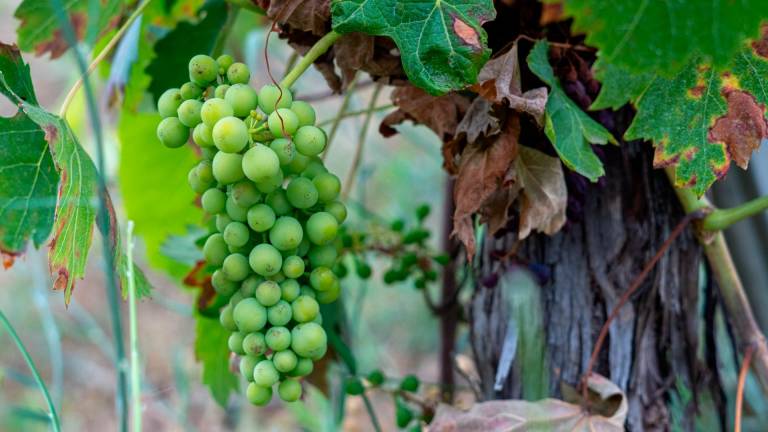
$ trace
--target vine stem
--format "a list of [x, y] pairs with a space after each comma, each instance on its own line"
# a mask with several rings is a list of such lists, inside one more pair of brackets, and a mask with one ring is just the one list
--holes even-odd
[[[354, 89], [356, 85], [358, 77], [357, 71], [346, 88], [346, 92], [344, 96], [337, 114], [337, 116], [331, 119], [332, 125], [328, 135], [326, 147], [323, 154], [322, 159], [325, 160], [329, 152], [330, 147], [334, 139], [341, 121], [346, 111], [354, 93]], [[317, 127], [322, 127], [324, 123], [320, 123]]]
[[287, 88], [291, 87], [295, 82], [309, 67], [312, 63], [329, 49], [342, 35], [334, 31], [330, 31], [315, 43], [306, 54], [285, 76], [280, 83], [280, 87]]
[[[753, 312], [722, 232], [706, 232], [699, 232], [698, 239], [712, 268], [712, 272], [719, 288], [723, 303], [736, 340], [737, 345], [745, 349], [751, 346], [754, 351], [751, 367], [762, 386], [764, 393], [768, 394], [768, 345], [754, 317]], [[699, 198], [689, 189], [675, 187], [675, 176], [672, 168], [665, 168], [666, 173], [686, 213], [690, 214], [703, 209], [711, 212], [713, 208], [706, 198]]]
[[129, 312], [129, 332], [131, 356], [131, 363], [130, 367], [131, 379], [131, 388], [133, 427], [134, 432], [142, 432], [141, 379], [141, 368], [138, 341], [138, 331], [136, 287], [135, 280], [133, 260], [133, 235], [134, 221], [128, 220], [126, 228], [126, 255], [127, 265], [126, 276], [128, 288]]
[[735, 417], [734, 424], [734, 432], [741, 432], [742, 407], [743, 405], [744, 389], [748, 370], [754, 351], [754, 346], [748, 346], [745, 352], [739, 373], [736, 393], [736, 397], [734, 417]]
[[727, 209], [716, 209], [705, 218], [703, 222], [703, 228], [712, 231], [722, 230], [742, 220], [757, 214], [768, 209], [768, 196], [764, 196], [749, 201], [741, 205]]
[[144, 0], [129, 17], [101, 51], [93, 60], [88, 67], [86, 73], [81, 75], [67, 94], [63, 102], [59, 112], [59, 116], [64, 118], [69, 107], [76, 94], [83, 84], [86, 77], [90, 75], [96, 68], [109, 54], [114, 48], [133, 23], [153, 0]]
[[361, 128], [356, 149], [350, 169], [346, 178], [342, 195], [342, 199], [346, 199], [350, 193], [353, 187], [357, 172], [361, 163], [364, 145], [371, 119], [373, 114], [373, 110], [376, 106], [377, 99], [383, 86], [382, 84], [377, 84], [372, 94], [362, 128]]
[[44, 382], [41, 377], [35, 364], [29, 353], [10, 322], [2, 311], [0, 311], [0, 321], [6, 329], [22, 355], [34, 378], [46, 402], [49, 411], [48, 416], [51, 422], [52, 428], [55, 432], [61, 431], [60, 421], [52, 399]]

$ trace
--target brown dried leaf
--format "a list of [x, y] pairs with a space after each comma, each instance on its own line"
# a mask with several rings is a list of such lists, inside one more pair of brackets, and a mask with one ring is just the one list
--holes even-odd
[[518, 198], [520, 190], [519, 183], [512, 183], [511, 185], [496, 191], [487, 199], [480, 211], [481, 215], [481, 222], [487, 223], [490, 235], [494, 235], [507, 225], [508, 220], [509, 210]]
[[456, 134], [465, 133], [468, 142], [475, 142], [481, 136], [489, 137], [500, 133], [500, 128], [499, 119], [493, 115], [491, 102], [483, 98], [478, 97], [471, 103], [464, 116], [457, 126], [456, 130]]
[[628, 402], [622, 391], [608, 379], [593, 373], [588, 380], [589, 389], [606, 406], [616, 407], [612, 412], [585, 412], [579, 402], [572, 403], [550, 398], [532, 402], [521, 400], [496, 400], [475, 404], [468, 412], [441, 403], [429, 428], [433, 432], [481, 432], [494, 431], [517, 432], [540, 430], [555, 432], [623, 432], [628, 410]]
[[559, 158], [549, 156], [537, 150], [520, 145], [518, 157], [515, 162], [516, 179], [519, 187], [523, 190], [520, 196], [520, 223], [518, 231], [518, 239], [524, 239], [534, 230], [550, 235], [560, 230], [566, 221], [567, 192], [562, 165]]
[[362, 70], [375, 77], [388, 77], [392, 76], [403, 77], [404, 73], [401, 64], [400, 57], [391, 53], [392, 49], [396, 47], [390, 38], [384, 37], [376, 37], [367, 35], [363, 33], [350, 33], [342, 36], [333, 46], [333, 51], [338, 65], [341, 71], [343, 80], [345, 84], [349, 83], [356, 72]]
[[539, 21], [540, 26], [545, 26], [549, 24], [561, 21], [563, 18], [563, 7], [562, 3], [546, 3], [542, 5], [542, 9]]
[[283, 25], [287, 25], [292, 29], [311, 33], [317, 36], [324, 36], [330, 29], [330, 0], [271, 0], [273, 1], [259, 0], [259, 5], [266, 10], [268, 18]]
[[768, 126], [764, 114], [764, 107], [757, 103], [754, 97], [748, 93], [738, 90], [726, 90], [724, 94], [728, 107], [726, 114], [718, 118], [708, 134], [709, 141], [724, 143], [728, 152], [737, 165], [743, 169], [747, 169], [752, 152], [759, 147], [762, 139], [768, 138]]
[[469, 105], [469, 100], [465, 97], [455, 93], [451, 93], [441, 96], [433, 96], [414, 86], [408, 85], [393, 90], [391, 98], [393, 102], [399, 109], [385, 117], [380, 126], [380, 132], [386, 137], [394, 135], [397, 131], [392, 127], [406, 120], [411, 120], [417, 123], [425, 125], [431, 129], [444, 141], [454, 136], [459, 122]]

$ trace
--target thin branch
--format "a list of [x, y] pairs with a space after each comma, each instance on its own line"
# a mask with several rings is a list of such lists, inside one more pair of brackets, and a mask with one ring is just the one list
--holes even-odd
[[369, 112], [375, 112], [384, 111], [395, 108], [397, 107], [393, 104], [389, 104], [385, 105], [379, 106], [369, 110], [367, 109], [354, 111], [344, 112], [342, 115], [341, 110], [336, 117], [321, 122], [316, 126], [322, 127], [332, 123], [336, 124], [340, 122], [340, 120], [365, 114]]
[[374, 409], [368, 397], [364, 393], [360, 395], [362, 398], [367, 412], [370, 418], [373, 427], [376, 432], [381, 432], [382, 430], [378, 420]]
[[136, 304], [137, 300], [133, 260], [133, 220], [128, 220], [126, 230], [126, 255], [127, 265], [126, 276], [128, 287], [129, 313], [129, 329], [131, 360], [130, 370], [131, 376], [131, 394], [132, 398], [133, 430], [136, 432], [142, 432], [141, 378], [141, 368], [138, 341], [137, 309]]
[[[343, 115], [346, 111], [354, 93], [353, 89], [357, 81], [358, 75], [356, 72], [355, 74], [347, 87], [345, 94], [336, 117], [331, 120], [333, 124], [328, 135], [326, 147], [322, 156], [323, 161], [327, 157], [331, 145], [335, 137]], [[326, 122], [318, 124], [318, 127], [322, 127]]]
[[341, 35], [335, 31], [331, 31], [324, 36], [314, 44], [302, 59], [298, 63], [283, 79], [280, 84], [280, 87], [286, 88], [290, 88], [294, 83], [309, 67], [316, 59], [326, 52]]
[[368, 111], [361, 128], [355, 153], [350, 171], [348, 173], [344, 186], [344, 190], [341, 198], [346, 199], [353, 187], [356, 176], [362, 157], [364, 145], [368, 130], [373, 114], [372, 109], [375, 108], [378, 97], [382, 88], [382, 84], [377, 84], [374, 90], [369, 103]]
[[712, 231], [717, 231], [725, 229], [740, 221], [760, 213], [768, 208], [768, 196], [764, 196], [749, 201], [736, 207], [725, 209], [716, 209], [705, 218], [703, 222], [703, 228]]
[[736, 394], [734, 428], [734, 432], [741, 432], [741, 424], [744, 389], [748, 370], [754, 351], [754, 347], [750, 345], [746, 348], [742, 362], [738, 378], [738, 382]]
[[[309, 102], [315, 102], [324, 100], [333, 97], [342, 95], [331, 90], [327, 91], [307, 94], [300, 97], [301, 100]], [[357, 91], [371, 86], [376, 83], [372, 80], [368, 80], [363, 82], [359, 82], [353, 87], [352, 91]]]

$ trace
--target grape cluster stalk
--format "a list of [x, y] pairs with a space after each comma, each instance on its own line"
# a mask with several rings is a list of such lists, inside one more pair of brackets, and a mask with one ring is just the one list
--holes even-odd
[[250, 70], [227, 54], [214, 59], [206, 55], [196, 55], [189, 62], [189, 82], [164, 92], [158, 100], [158, 110], [163, 119], [157, 127], [157, 136], [164, 145], [173, 148], [180, 147], [192, 140], [200, 149], [202, 159], [188, 174], [190, 187], [199, 194], [202, 208], [215, 222], [202, 247], [208, 265], [215, 269], [210, 280], [218, 296], [229, 300], [219, 313], [222, 326], [232, 332], [228, 340], [229, 351], [239, 356], [239, 371], [249, 383], [245, 395], [254, 405], [266, 405], [272, 398], [275, 385], [280, 399], [291, 402], [299, 399], [302, 393], [301, 378], [313, 372], [313, 363], [326, 355], [328, 338], [322, 324], [320, 305], [333, 302], [340, 296], [341, 286], [335, 268], [341, 245], [337, 235], [347, 215], [346, 207], [338, 199], [341, 188], [340, 179], [326, 169], [320, 156], [327, 144], [326, 132], [315, 126], [316, 116], [311, 104], [293, 99], [291, 90], [268, 84], [257, 91], [249, 85]]

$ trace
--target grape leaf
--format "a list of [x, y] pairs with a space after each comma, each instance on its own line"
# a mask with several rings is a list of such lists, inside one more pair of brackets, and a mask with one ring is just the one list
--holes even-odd
[[549, 45], [546, 41], [540, 40], [535, 44], [527, 59], [530, 70], [551, 88], [546, 104], [545, 121], [545, 132], [564, 164], [568, 167], [594, 182], [605, 173], [602, 163], [592, 149], [589, 143], [602, 145], [610, 142], [615, 144], [616, 140], [606, 129], [583, 112], [564, 92], [549, 63], [548, 56]]
[[196, 329], [196, 336], [194, 349], [197, 360], [202, 363], [203, 371], [202, 383], [208, 387], [213, 397], [221, 407], [226, 407], [230, 392], [239, 390], [237, 377], [231, 372], [229, 365], [229, 356], [228, 339], [230, 332], [223, 328], [218, 319], [208, 318], [195, 313]]
[[574, 31], [587, 33], [586, 43], [600, 48], [599, 55], [602, 61], [626, 68], [634, 72], [655, 72], [667, 76], [680, 71], [694, 57], [703, 56], [708, 58], [717, 69], [724, 66], [738, 53], [744, 40], [758, 37], [760, 24], [768, 14], [768, 2], [761, 0], [664, 1], [642, 0], [572, 0], [564, 2], [566, 15], [574, 17]]
[[567, 191], [562, 166], [557, 158], [549, 156], [537, 150], [524, 146], [519, 146], [519, 154], [514, 163], [516, 180], [521, 191], [519, 198], [520, 202], [520, 222], [518, 232], [518, 239], [524, 239], [534, 230], [550, 235], [560, 230], [566, 221]]
[[440, 0], [418, 2], [401, 0], [334, 0], [331, 5], [332, 28], [339, 33], [362, 32], [370, 35], [387, 36], [393, 39], [400, 51], [403, 67], [411, 82], [431, 94], [436, 95], [463, 88], [476, 82], [478, 73], [490, 56], [490, 50], [486, 47], [487, 36], [480, 24], [495, 18], [495, 10], [491, 0], [475, 0], [459, 2]]
[[455, 135], [457, 126], [470, 104], [468, 99], [461, 95], [454, 93], [441, 96], [433, 96], [416, 87], [408, 85], [395, 88], [391, 94], [391, 100], [399, 109], [385, 116], [380, 126], [380, 131], [384, 137], [389, 137], [396, 133], [394, 126], [408, 119], [432, 129], [441, 140], [446, 140]]
[[598, 59], [593, 66], [594, 75], [601, 83], [600, 93], [589, 108], [591, 110], [600, 110], [610, 108], [616, 110], [632, 100], [635, 100], [647, 88], [650, 81], [654, 78], [655, 74], [651, 73], [643, 73], [635, 74], [622, 67], [607, 63]]
[[[50, 52], [51, 58], [57, 58], [63, 54], [69, 49], [69, 45], [64, 38], [57, 19], [55, 9], [49, 0], [23, 0], [13, 15], [22, 22], [17, 30], [19, 48], [28, 52], [34, 51], [38, 56]], [[125, 4], [130, 2], [123, 0], [98, 0], [97, 7], [91, 8], [92, 0], [62, 0], [64, 11], [72, 24], [78, 40], [88, 36], [91, 40], [95, 39], [95, 32], [106, 33], [115, 27], [119, 22], [120, 14]]]

